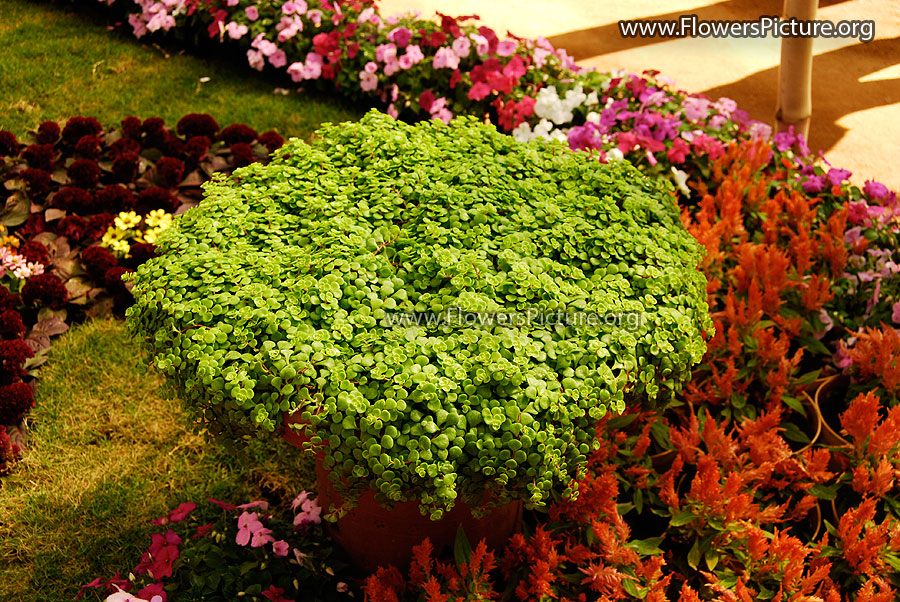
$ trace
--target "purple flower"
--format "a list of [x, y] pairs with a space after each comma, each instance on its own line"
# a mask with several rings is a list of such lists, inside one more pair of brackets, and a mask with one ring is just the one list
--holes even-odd
[[842, 182], [848, 179], [852, 175], [850, 171], [843, 169], [830, 168], [826, 175], [828, 179], [832, 186], [840, 186]]
[[790, 149], [797, 140], [797, 139], [793, 131], [793, 126], [791, 126], [788, 131], [779, 132], [774, 135], [773, 141], [780, 152], [785, 152]]
[[863, 193], [871, 199], [882, 199], [886, 197], [889, 192], [887, 187], [883, 184], [879, 182], [871, 181], [867, 180], [863, 188]]
[[824, 187], [824, 176], [810, 176], [807, 180], [803, 182], [802, 186], [805, 192], [809, 194], [814, 194], [818, 193], [822, 191]]

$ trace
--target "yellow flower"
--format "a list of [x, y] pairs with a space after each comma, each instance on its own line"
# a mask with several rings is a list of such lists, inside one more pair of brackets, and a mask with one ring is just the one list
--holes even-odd
[[164, 229], [170, 225], [172, 221], [172, 215], [167, 213], [163, 209], [158, 209], [150, 212], [145, 219], [146, 225], [152, 227], [160, 227]]
[[122, 230], [127, 230], [132, 228], [140, 223], [141, 219], [133, 210], [129, 212], [122, 212], [116, 217], [114, 222], [116, 227]]

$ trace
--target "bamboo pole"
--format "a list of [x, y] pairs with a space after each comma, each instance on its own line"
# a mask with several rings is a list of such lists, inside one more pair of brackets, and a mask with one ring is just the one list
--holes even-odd
[[[781, 44], [781, 61], [779, 69], [776, 116], [776, 131], [785, 131], [793, 126], [795, 133], [801, 133], [807, 138], [811, 114], [812, 51], [813, 39], [804, 37], [783, 37]], [[817, 12], [817, 0], [785, 0], [783, 19], [814, 20]]]

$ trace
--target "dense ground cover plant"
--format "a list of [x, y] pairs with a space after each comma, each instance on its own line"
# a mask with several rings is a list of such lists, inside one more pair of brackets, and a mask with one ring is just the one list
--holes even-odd
[[121, 276], [155, 254], [155, 237], [171, 223], [172, 215], [198, 203], [200, 184], [217, 171], [230, 171], [234, 166], [264, 159], [284, 141], [275, 131], [259, 134], [241, 123], [222, 128], [209, 115], [191, 114], [180, 120], [173, 133], [161, 119], [128, 117], [118, 128], [105, 130], [95, 118], [74, 117], [62, 125], [45, 121], [28, 141], [20, 141], [10, 132], [0, 131], [0, 221], [5, 235], [0, 242], [0, 334], [3, 338], [3, 374], [0, 392], [0, 424], [5, 427], [0, 435], [0, 470], [18, 454], [19, 445], [9, 437], [32, 404], [31, 371], [45, 361], [51, 337], [63, 333], [72, 321], [113, 311], [121, 313], [131, 302], [131, 293]]
[[[593, 423], [610, 408], [621, 412], [629, 400], [669, 400], [704, 351], [700, 332], [709, 328], [695, 243], [680, 224], [669, 189], [643, 177], [624, 162], [609, 167], [555, 143], [521, 144], [472, 119], [405, 125], [373, 110], [359, 123], [324, 127], [310, 146], [296, 140], [277, 153], [270, 165], [248, 168], [208, 184], [205, 203], [185, 214], [160, 240], [162, 255], [138, 268], [130, 323], [150, 344], [157, 364], [189, 402], [231, 437], [251, 426], [272, 432], [285, 412], [300, 412], [314, 443], [325, 443], [324, 464], [348, 495], [373, 486], [384, 501], [417, 499], [437, 517], [459, 497], [471, 503], [490, 489], [498, 502], [519, 498], [539, 505], [581, 473], [594, 436]], [[391, 324], [392, 317], [423, 314], [427, 323]], [[539, 315], [519, 325], [510, 320], [533, 309]], [[579, 313], [595, 323], [578, 324]]]

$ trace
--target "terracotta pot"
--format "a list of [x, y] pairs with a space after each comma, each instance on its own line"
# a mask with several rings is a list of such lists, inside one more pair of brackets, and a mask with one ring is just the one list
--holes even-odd
[[[354, 565], [370, 574], [380, 566], [394, 565], [404, 573], [412, 557], [412, 548], [428, 537], [437, 555], [447, 546], [451, 551], [461, 525], [472, 547], [484, 538], [489, 548], [497, 549], [505, 545], [510, 537], [521, 528], [523, 506], [520, 499], [489, 511], [481, 518], [474, 518], [469, 507], [459, 502], [437, 522], [420, 513], [418, 501], [401, 502], [389, 510], [376, 501], [374, 490], [363, 494], [356, 505], [334, 523], [328, 523], [327, 527], [334, 540], [343, 548]], [[317, 454], [316, 469], [318, 502], [325, 510], [333, 504], [338, 508], [343, 502], [323, 466], [324, 454]], [[306, 439], [288, 427], [283, 433], [285, 440], [300, 448]], [[284, 416], [286, 424], [299, 423], [299, 417]]]

